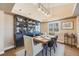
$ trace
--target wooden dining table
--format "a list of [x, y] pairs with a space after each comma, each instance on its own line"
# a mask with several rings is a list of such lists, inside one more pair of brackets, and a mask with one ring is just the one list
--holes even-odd
[[48, 35], [46, 36], [37, 36], [33, 37], [33, 40], [43, 44], [47, 44], [48, 42], [49, 40], [50, 42], [51, 38], [55, 38], [57, 36]]
[[33, 37], [34, 42], [35, 41], [43, 44], [43, 49], [44, 47], [46, 51], [46, 54], [45, 54], [47, 57], [47, 48], [45, 48], [46, 46], [51, 39], [51, 38], [55, 38], [57, 36], [53, 36], [50, 35], [46, 36], [39, 36]]
[[40, 36], [36, 36], [38, 37], [33, 37], [33, 40], [43, 44], [47, 44], [49, 40], [46, 39]]

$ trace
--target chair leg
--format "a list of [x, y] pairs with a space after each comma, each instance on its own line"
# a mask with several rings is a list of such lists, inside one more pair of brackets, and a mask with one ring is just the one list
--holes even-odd
[[71, 38], [71, 49], [72, 47], [72, 42], [73, 38]]
[[57, 42], [55, 42], [55, 46], [57, 47]]
[[46, 57], [47, 55], [47, 47], [46, 49]]
[[26, 50], [25, 52], [25, 57], [26, 55]]
[[42, 52], [42, 57], [44, 54], [43, 53], [43, 49]]
[[56, 46], [57, 48], [57, 44], [56, 42]]
[[50, 57], [51, 55], [51, 46], [50, 48]]
[[54, 52], [55, 54], [55, 46], [53, 46]]

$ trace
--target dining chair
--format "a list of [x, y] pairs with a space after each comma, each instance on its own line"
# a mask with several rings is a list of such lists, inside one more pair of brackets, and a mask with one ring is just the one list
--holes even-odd
[[54, 39], [54, 44], [57, 48], [57, 41], [58, 37], [57, 35]]
[[34, 56], [38, 54], [39, 52], [43, 50], [43, 47], [41, 43], [39, 43], [36, 45], [34, 45], [33, 38], [25, 35], [23, 36], [24, 38], [24, 43], [25, 51], [25, 55], [32, 56]]
[[48, 47], [50, 48], [49, 52], [50, 50], [50, 57], [51, 55], [51, 50], [53, 46], [54, 52], [55, 54], [55, 49], [54, 40], [51, 39], [48, 43]]
[[[47, 56], [47, 52], [48, 50], [50, 52], [50, 56], [51, 56], [51, 51], [53, 48], [55, 54], [55, 47], [57, 47], [57, 42], [58, 36], [53, 37], [47, 36], [43, 36], [43, 38], [50, 40], [47, 42], [49, 43], [44, 45], [44, 49], [46, 50], [46, 54]], [[49, 49], [50, 49], [51, 50], [49, 50]]]

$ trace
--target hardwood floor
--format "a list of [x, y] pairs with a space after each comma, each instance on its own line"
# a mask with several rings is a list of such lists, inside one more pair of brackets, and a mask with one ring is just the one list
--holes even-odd
[[[64, 56], [79, 56], [79, 48], [73, 47], [66, 45], [65, 44]], [[20, 50], [24, 48], [25, 47], [22, 47], [18, 48], [14, 49], [14, 48], [7, 51], [5, 51], [5, 53], [1, 56], [16, 56], [16, 54], [15, 53]]]
[[24, 48], [25, 47], [19, 47], [17, 48], [15, 50], [15, 48], [5, 51], [6, 52], [2, 55], [0, 56], [16, 56], [16, 52]]
[[73, 47], [66, 45], [65, 44], [65, 48], [64, 55], [67, 56], [79, 56], [79, 48]]
[[16, 49], [14, 48], [6, 51], [5, 52], [3, 56], [16, 56], [15, 52], [16, 54]]

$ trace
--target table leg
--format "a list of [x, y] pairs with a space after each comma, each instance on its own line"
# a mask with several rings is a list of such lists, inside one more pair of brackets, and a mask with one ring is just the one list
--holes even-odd
[[47, 48], [46, 46], [46, 52], [45, 50], [46, 53], [46, 57], [47, 55]]
[[26, 50], [25, 52], [25, 57], [26, 55]]
[[47, 56], [47, 45], [45, 45], [47, 44], [43, 45], [44, 51], [45, 49], [44, 53], [45, 51], [44, 55]]

